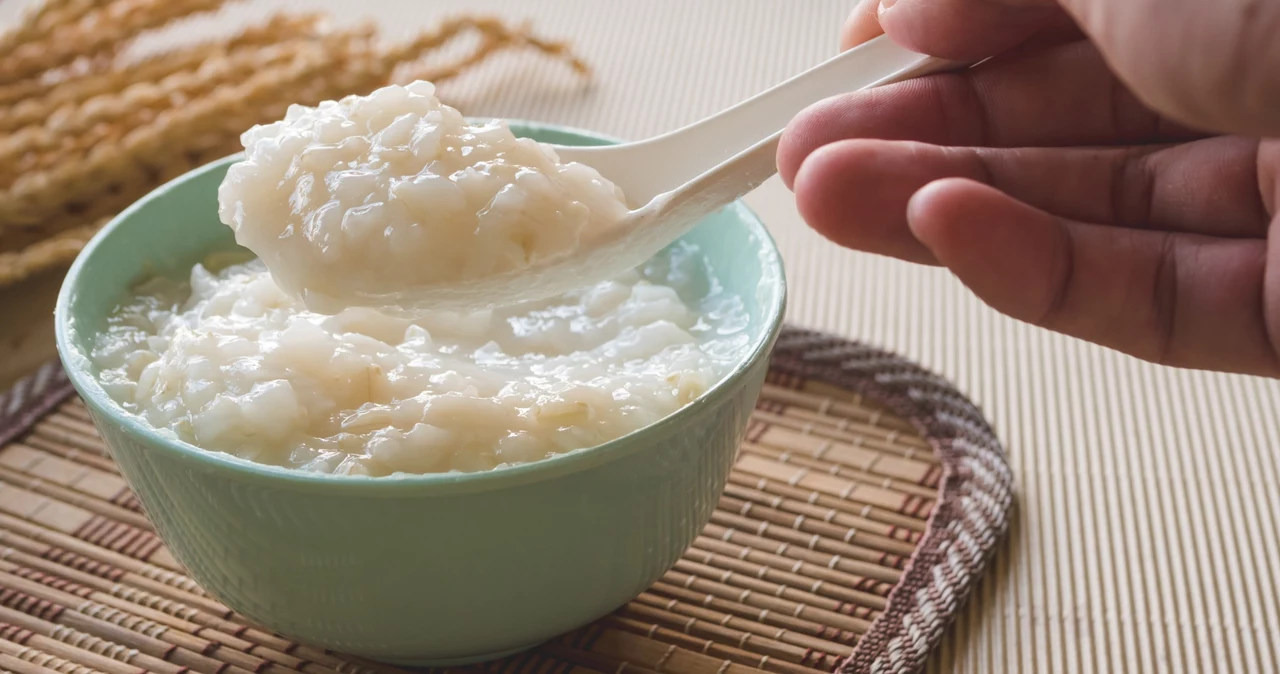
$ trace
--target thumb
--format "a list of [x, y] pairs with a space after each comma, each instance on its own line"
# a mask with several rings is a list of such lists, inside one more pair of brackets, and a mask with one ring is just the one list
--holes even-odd
[[874, 21], [898, 44], [918, 52], [959, 61], [975, 61], [998, 54], [1018, 45], [1062, 13], [1054, 0], [866, 0], [853, 15], [846, 27], [846, 35], [856, 30], [863, 34], [867, 32], [866, 24], [871, 11], [863, 5], [875, 4]]

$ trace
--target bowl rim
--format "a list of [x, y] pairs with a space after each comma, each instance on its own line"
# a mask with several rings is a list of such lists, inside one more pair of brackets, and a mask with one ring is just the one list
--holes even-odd
[[[82, 270], [103, 242], [152, 200], [203, 173], [236, 160], [242, 153], [235, 153], [195, 168], [154, 189], [112, 218], [86, 245], [70, 267], [59, 291], [55, 308], [55, 334], [57, 350], [69, 380], [97, 418], [105, 417], [147, 446], [146, 451], [161, 451], [194, 469], [223, 473], [242, 482], [257, 482], [309, 492], [354, 493], [371, 496], [438, 495], [503, 488], [550, 479], [618, 460], [643, 449], [642, 436], [667, 437], [705, 408], [723, 403], [739, 389], [746, 374], [767, 356], [782, 327], [787, 301], [787, 288], [782, 258], [772, 236], [758, 215], [739, 200], [727, 206], [761, 242], [759, 257], [763, 273], [774, 280], [768, 285], [773, 289], [762, 308], [767, 324], [753, 344], [748, 355], [714, 385], [689, 404], [655, 422], [600, 445], [576, 449], [535, 461], [482, 471], [392, 475], [388, 476], [336, 475], [258, 463], [223, 452], [206, 450], [160, 431], [112, 399], [90, 371], [90, 359], [76, 343], [77, 328], [70, 312]], [[574, 127], [509, 118], [505, 121], [517, 129], [558, 133], [606, 143], [620, 142], [614, 137]]]

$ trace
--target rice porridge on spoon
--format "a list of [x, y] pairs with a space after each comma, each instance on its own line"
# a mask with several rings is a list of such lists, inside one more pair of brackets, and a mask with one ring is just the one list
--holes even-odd
[[333, 313], [347, 306], [369, 306], [386, 309], [412, 303], [414, 288], [463, 287], [471, 280], [524, 269], [589, 246], [629, 213], [622, 192], [593, 169], [578, 163], [560, 164], [553, 150], [530, 139], [518, 139], [503, 122], [470, 123], [456, 110], [439, 102], [430, 83], [416, 82], [406, 87], [388, 86], [367, 96], [326, 102], [315, 108], [292, 105], [283, 121], [253, 128], [243, 136], [246, 158], [231, 167], [219, 191], [220, 219], [234, 229], [238, 242], [257, 253], [280, 286], [314, 310]]

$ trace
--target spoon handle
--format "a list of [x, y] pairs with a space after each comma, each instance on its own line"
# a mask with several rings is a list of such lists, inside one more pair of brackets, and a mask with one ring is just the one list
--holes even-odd
[[[663, 167], [644, 176], [628, 170], [628, 199], [634, 204], [643, 204], [682, 185], [681, 193], [692, 189], [715, 187], [718, 193], [729, 187], [726, 194], [690, 194], [685, 196], [711, 197], [723, 206], [749, 191], [777, 172], [774, 156], [781, 131], [797, 113], [812, 104], [833, 96], [967, 65], [911, 52], [882, 36], [847, 51], [723, 111], [672, 132], [624, 145], [626, 152], [613, 152], [608, 148], [575, 148], [569, 158], [593, 165], [605, 175], [620, 175], [630, 166]], [[702, 176], [715, 184], [693, 185]]]
[[655, 139], [680, 145], [687, 156], [700, 158], [708, 169], [777, 134], [803, 109], [826, 98], [871, 87], [905, 80], [940, 71], [957, 68], [961, 64], [919, 54], [899, 46], [884, 35], [855, 47], [717, 114]]

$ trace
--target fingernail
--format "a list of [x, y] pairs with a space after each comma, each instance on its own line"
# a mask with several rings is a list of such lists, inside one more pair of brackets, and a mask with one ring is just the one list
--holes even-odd
[[889, 10], [893, 7], [897, 0], [880, 0], [880, 2], [877, 11], [877, 16], [882, 16]]

